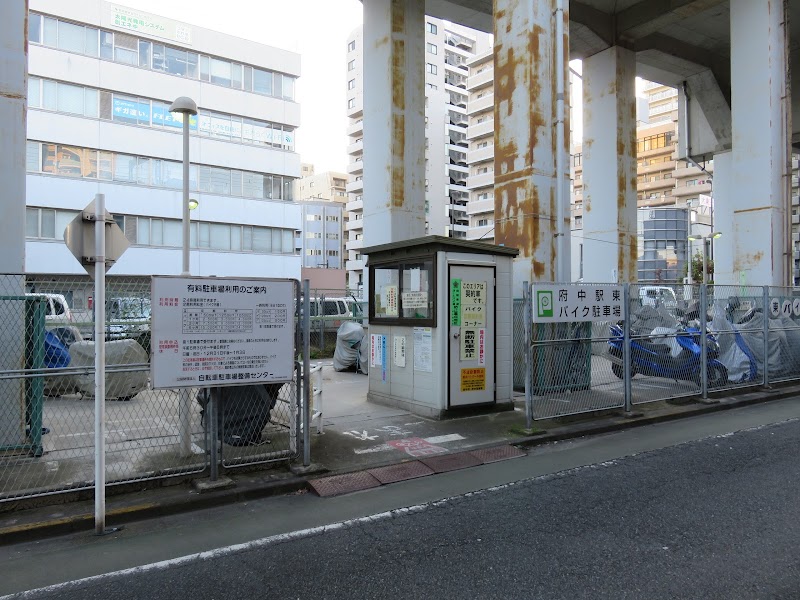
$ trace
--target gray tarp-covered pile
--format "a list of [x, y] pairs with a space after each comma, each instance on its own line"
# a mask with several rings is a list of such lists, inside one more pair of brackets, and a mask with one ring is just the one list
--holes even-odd
[[[738, 369], [739, 378], [731, 374], [731, 379], [737, 381], [760, 379], [764, 368], [764, 314], [760, 311], [755, 312], [745, 323], [732, 324], [722, 317], [719, 310], [715, 310], [715, 318], [711, 325], [712, 330], [718, 331], [721, 353], [720, 361], [725, 365], [727, 359], [732, 365], [726, 365], [730, 373], [731, 366]], [[769, 319], [768, 352], [767, 360], [768, 374], [771, 379], [792, 376], [800, 374], [800, 326], [787, 316], [781, 315]], [[751, 361], [755, 363], [757, 374], [748, 378], [744, 368], [749, 366]], [[742, 354], [748, 358], [746, 366]], [[734, 343], [739, 351], [731, 349]], [[726, 332], [740, 335], [724, 335]]]
[[362, 364], [361, 347], [365, 337], [365, 332], [363, 327], [360, 323], [348, 321], [343, 323], [338, 329], [336, 345], [333, 360], [333, 366], [336, 371], [343, 371], [352, 369], [366, 373], [366, 363]]
[[[139, 343], [131, 339], [125, 339], [105, 342], [106, 362], [107, 366], [128, 365], [143, 365], [140, 370], [125, 372], [106, 372], [106, 399], [128, 399], [134, 396], [147, 387], [149, 375], [148, 355]], [[94, 341], [80, 341], [72, 344], [69, 349], [71, 360], [71, 366], [82, 367], [94, 366]], [[94, 393], [94, 374], [80, 374], [75, 376], [75, 386], [84, 396], [93, 397]]]

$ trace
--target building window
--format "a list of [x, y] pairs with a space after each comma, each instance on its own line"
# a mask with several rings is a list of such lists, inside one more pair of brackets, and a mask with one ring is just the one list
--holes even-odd
[[355, 108], [355, 100], [354, 98], [350, 98], [348, 101], [348, 109], [352, 109]]
[[[32, 77], [29, 81], [29, 107], [114, 121], [130, 125], [164, 128], [178, 132], [182, 127], [182, 120], [179, 115], [171, 114], [167, 103], [146, 98], [128, 96], [94, 88], [77, 86], [51, 80]], [[231, 115], [200, 110], [197, 116], [190, 118], [190, 134], [210, 136], [242, 143], [266, 145], [291, 151], [294, 151], [294, 129], [286, 125], [246, 119]]]
[[431, 63], [426, 63], [426, 72], [434, 75], [438, 73], [438, 71], [437, 66]]
[[326, 235], [326, 239], [331, 240], [338, 240], [339, 238], [339, 234], [335, 233], [327, 233]]
[[294, 98], [294, 83], [295, 77], [266, 71], [226, 60], [202, 55], [185, 49], [152, 42], [127, 33], [106, 31], [53, 18], [31, 12], [29, 16], [29, 42], [128, 65], [164, 72], [178, 76], [209, 82], [220, 85], [290, 100]]
[[69, 223], [79, 214], [77, 211], [59, 210], [46, 208], [27, 207], [26, 210], [26, 225], [25, 234], [27, 238], [35, 239], [58, 240], [63, 240], [64, 231]]
[[307, 214], [306, 217], [306, 221], [321, 221], [322, 219], [321, 215], [317, 214]]
[[355, 68], [355, 61], [354, 59], [350, 61], [349, 60], [347, 67], [348, 72], [351, 71], [353, 71]]
[[437, 34], [438, 29], [436, 24], [431, 23], [427, 21], [427, 31], [432, 34]]
[[356, 85], [355, 79], [352, 79], [348, 81], [347, 89], [350, 90], [351, 90], [355, 89], [355, 85]]
[[347, 51], [350, 52], [354, 51], [356, 47], [356, 44], [355, 40], [348, 42], [348, 44]]
[[339, 251], [337, 250], [328, 250], [327, 252], [327, 256], [332, 257], [338, 257], [339, 255]]
[[306, 235], [306, 239], [321, 239], [322, 235], [321, 233], [317, 232], [307, 232]]
[[[182, 189], [182, 162], [108, 152], [71, 146], [28, 141], [26, 149], [26, 166], [29, 172], [39, 172], [64, 177], [105, 180], [172, 189]], [[190, 168], [190, 189], [222, 195], [239, 196], [255, 199], [292, 200], [294, 178], [193, 164]]]
[[428, 42], [427, 45], [427, 52], [431, 54], [436, 55], [438, 54], [438, 50], [436, 45], [432, 43]]
[[477, 224], [479, 227], [484, 226], [488, 226], [488, 219], [479, 219], [477, 223]]
[[328, 222], [337, 222], [339, 221], [339, 217], [335, 215], [328, 215], [325, 220]]

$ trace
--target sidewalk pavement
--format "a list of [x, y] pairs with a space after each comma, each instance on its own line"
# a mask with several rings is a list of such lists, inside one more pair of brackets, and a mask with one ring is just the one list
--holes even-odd
[[[525, 431], [524, 396], [517, 394], [513, 411], [478, 414], [439, 421], [422, 418], [403, 410], [371, 404], [366, 401], [367, 377], [354, 373], [335, 373], [329, 361], [322, 361], [324, 434], [318, 435], [312, 425], [312, 470], [303, 470], [299, 459], [290, 467], [284, 463], [256, 472], [227, 471], [226, 475], [235, 483], [232, 487], [199, 493], [189, 481], [163, 482], [160, 487], [116, 494], [110, 488], [107, 497], [107, 525], [111, 527], [137, 520], [277, 495], [318, 491], [326, 496], [323, 478], [334, 477], [328, 483], [339, 484], [340, 475], [351, 474], [358, 483], [353, 487], [333, 485], [333, 493], [370, 487], [389, 482], [514, 456], [511, 446], [522, 449], [532, 446], [682, 418], [788, 397], [800, 396], [800, 382], [770, 389], [754, 388], [724, 392], [714, 395], [712, 404], [693, 398], [636, 405], [634, 415], [626, 415], [620, 410], [610, 410], [576, 416], [534, 421], [534, 431]], [[93, 502], [89, 494], [88, 499], [68, 502], [69, 497], [53, 496], [60, 504], [43, 505], [42, 498], [16, 501], [12, 511], [0, 513], [0, 545], [32, 540], [79, 531], [90, 531], [94, 529]], [[401, 464], [391, 478], [384, 467]], [[440, 469], [430, 459], [437, 456]]]

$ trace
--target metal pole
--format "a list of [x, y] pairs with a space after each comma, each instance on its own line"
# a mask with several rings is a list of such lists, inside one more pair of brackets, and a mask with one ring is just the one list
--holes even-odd
[[219, 388], [213, 386], [210, 390], [210, 396], [208, 406], [208, 417], [210, 420], [210, 481], [217, 481], [218, 477], [219, 455], [219, 429], [218, 412], [220, 409], [219, 396]]
[[632, 412], [632, 368], [630, 318], [631, 309], [630, 298], [630, 283], [623, 284], [623, 302], [625, 310], [625, 318], [623, 322], [623, 375], [624, 397], [624, 410], [629, 413]]
[[95, 532], [99, 536], [105, 533], [105, 519], [106, 515], [105, 498], [105, 364], [105, 266], [105, 199], [103, 194], [96, 194], [95, 199], [95, 277], [95, 327], [94, 331], [95, 351], [95, 382], [94, 386], [95, 402]]
[[769, 319], [770, 309], [769, 305], [770, 301], [769, 297], [770, 287], [765, 285], [763, 288], [763, 339], [763, 371], [762, 375], [763, 385], [764, 388], [769, 388], [768, 362], [769, 352]]
[[[700, 367], [701, 383], [701, 393], [704, 400], [708, 398], [707, 345], [707, 310], [708, 304], [707, 300], [708, 292], [708, 286], [704, 283], [700, 289], [700, 308], [699, 312], [700, 324], [701, 363]], [[704, 280], [705, 278], [705, 259], [704, 261]], [[705, 257], [705, 239], [704, 241], [704, 259]]]
[[[182, 277], [190, 277], [190, 256], [189, 252], [190, 242], [189, 180], [190, 174], [189, 161], [189, 133], [190, 117], [189, 113], [183, 113], [183, 183], [182, 206]], [[186, 457], [191, 456], [192, 452], [191, 417], [191, 401], [189, 388], [184, 387], [179, 390], [178, 424], [179, 430], [179, 451], [181, 456]]]
[[182, 210], [182, 227], [183, 231], [182, 248], [182, 276], [186, 277], [190, 275], [190, 255], [189, 251], [190, 241], [190, 221], [189, 198], [189, 179], [190, 175], [189, 152], [189, 144], [190, 140], [189, 135], [190, 115], [184, 112], [183, 117], [183, 187]]
[[302, 312], [303, 318], [303, 403], [302, 421], [303, 441], [303, 462], [304, 466], [309, 466], [311, 462], [310, 453], [310, 403], [311, 399], [310, 372], [310, 290], [309, 279], [303, 280], [303, 308]]
[[524, 381], [525, 397], [526, 425], [527, 429], [531, 431], [533, 424], [533, 412], [531, 382], [532, 361], [531, 342], [531, 299], [530, 286], [528, 281], [523, 281], [523, 309], [524, 339], [525, 377]]
[[707, 285], [707, 245], [709, 241], [708, 238], [704, 237], [702, 239], [703, 252], [702, 250], [702, 271], [703, 269], [702, 277], [702, 281], [703, 285]]

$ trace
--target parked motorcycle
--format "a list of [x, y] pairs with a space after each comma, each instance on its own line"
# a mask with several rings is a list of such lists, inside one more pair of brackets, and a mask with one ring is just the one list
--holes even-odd
[[[631, 331], [631, 376], [638, 374], [669, 379], [691, 381], [699, 386], [701, 382], [701, 332], [699, 328], [682, 325], [674, 335], [675, 345], [644, 339], [639, 332]], [[718, 342], [713, 334], [707, 332], [707, 380], [709, 389], [717, 388], [726, 384], [728, 380], [728, 370], [718, 359], [720, 351]], [[623, 328], [618, 324], [611, 324], [610, 329], [610, 338], [608, 342], [608, 357], [612, 364], [612, 372], [621, 380], [624, 376], [623, 349], [624, 339]]]

